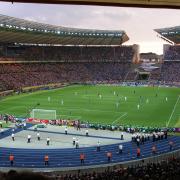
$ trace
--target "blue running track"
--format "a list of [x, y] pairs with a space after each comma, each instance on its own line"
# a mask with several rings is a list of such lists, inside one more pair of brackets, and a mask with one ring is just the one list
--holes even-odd
[[[0, 167], [10, 167], [9, 156], [11, 153], [15, 156], [14, 167], [27, 168], [47, 168], [44, 164], [44, 156], [47, 155], [49, 156], [49, 168], [75, 167], [80, 166], [80, 162], [79, 157], [81, 152], [85, 153], [86, 158], [84, 165], [88, 166], [93, 165], [99, 165], [108, 164], [106, 154], [110, 150], [112, 153], [112, 163], [116, 163], [120, 162], [129, 161], [137, 159], [136, 155], [136, 151], [137, 145], [131, 142], [124, 142], [123, 145], [124, 147], [123, 152], [120, 156], [117, 152], [118, 150], [118, 144], [107, 145], [101, 146], [101, 151], [96, 153], [96, 147], [87, 147], [76, 149], [72, 148], [56, 149], [31, 149], [5, 148], [0, 145]], [[169, 140], [171, 140], [175, 143], [173, 150], [180, 150], [180, 136], [168, 136], [168, 139], [164, 139], [156, 142], [155, 143], [157, 147], [157, 155], [169, 152]], [[141, 153], [141, 158], [151, 157], [152, 155], [151, 150], [153, 143], [151, 139], [150, 141], [146, 141], [144, 145], [140, 145]], [[0, 139], [11, 135], [13, 129], [9, 129], [3, 133], [0, 137]], [[15, 133], [19, 132], [23, 129], [16, 129]], [[28, 128], [33, 125], [27, 124]]]

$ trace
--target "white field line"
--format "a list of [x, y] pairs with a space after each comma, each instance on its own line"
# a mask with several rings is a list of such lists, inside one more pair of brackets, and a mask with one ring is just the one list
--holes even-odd
[[114, 119], [116, 120], [111, 123], [113, 124], [120, 120], [120, 119], [128, 114], [126, 111], [125, 113], [124, 113], [119, 117], [116, 119]]
[[180, 98], [180, 96], [179, 96], [175, 104], [171, 114], [167, 123], [166, 122], [166, 127], [168, 127], [173, 115], [177, 105]]
[[83, 117], [79, 116], [74, 116], [66, 115], [62, 114], [64, 115], [61, 114], [56, 115], [59, 117], [64, 116], [69, 117], [73, 117], [81, 119]]
[[114, 98], [115, 97], [118, 99], [120, 99], [122, 102], [122, 98], [123, 100], [124, 96], [117, 96], [119, 97], [116, 96], [102, 96], [102, 99], [100, 99], [100, 98], [96, 96], [91, 96], [86, 95], [82, 96], [83, 99], [96, 98], [100, 100], [101, 102], [101, 100], [104, 101], [110, 101], [114, 102], [115, 101]]
[[[118, 96], [116, 95], [105, 95], [101, 94], [102, 96], [102, 97], [106, 98], [110, 99], [109, 98], [113, 99], [114, 97], [118, 97], [123, 98], [124, 96], [119, 94]], [[83, 98], [87, 98], [90, 97], [95, 98], [99, 98], [98, 95], [92, 94], [88, 94], [90, 95], [82, 95]]]
[[74, 110], [78, 110], [89, 111], [102, 112], [116, 113], [126, 113], [124, 112], [119, 112], [113, 111], [103, 110], [93, 109], [79, 108], [63, 108], [61, 109], [66, 111], [67, 109], [67, 111]]

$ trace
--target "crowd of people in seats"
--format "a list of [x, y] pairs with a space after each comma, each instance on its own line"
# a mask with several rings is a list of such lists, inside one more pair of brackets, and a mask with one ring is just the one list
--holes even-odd
[[157, 69], [153, 69], [155, 70], [151, 71], [149, 79], [150, 83], [152, 81], [160, 81], [161, 79], [161, 69], [159, 68]]
[[165, 51], [164, 58], [166, 60], [180, 60], [180, 46], [178, 45], [174, 45], [176, 46], [169, 46], [169, 48]]
[[34, 61], [53, 61], [74, 62], [80, 61], [85, 62], [90, 62], [115, 61], [132, 61], [133, 57], [135, 53], [133, 46], [114, 46], [116, 47], [108, 46], [101, 47], [99, 46], [22, 46], [18, 45], [14, 46], [2, 45], [3, 48], [1, 48], [0, 57], [5, 57], [3, 58], [11, 57]]
[[[0, 64], [0, 91], [2, 91], [14, 89], [18, 89], [24, 87], [35, 86], [54, 83], [58, 83], [69, 82], [73, 83], [78, 82], [98, 82], [117, 83], [121, 82], [125, 80], [126, 81], [135, 80], [136, 73], [129, 73], [131, 68], [131, 63], [126, 62], [98, 62], [94, 63], [86, 62], [77, 62], [71, 63], [59, 62], [57, 63], [20, 63]], [[150, 80], [156, 80], [162, 83], [169, 83], [171, 84], [176, 83], [180, 83], [180, 62], [173, 62], [165, 61], [161, 69], [161, 75], [156, 78], [152, 77]]]
[[7, 173], [0, 172], [0, 179], [3, 180], [14, 180], [18, 179], [25, 180], [32, 179], [37, 180], [41, 179], [42, 180], [175, 180], [180, 179], [180, 159], [178, 158], [172, 158], [165, 161], [163, 161], [156, 163], [152, 163], [144, 164], [143, 166], [143, 160], [141, 164], [141, 165], [130, 167], [124, 168], [126, 167], [115, 167], [112, 169], [108, 168], [105, 170], [101, 172], [81, 172], [81, 171], [72, 174], [67, 172], [68, 173], [64, 174], [57, 172], [44, 172], [40, 173], [26, 172], [18, 172], [14, 170], [11, 170]]
[[137, 78], [137, 74], [138, 76], [137, 72], [133, 71], [129, 71], [126, 76], [125, 79], [125, 81], [135, 81]]
[[168, 82], [166, 83], [180, 82], [180, 61], [178, 62], [179, 61], [173, 62], [169, 61], [165, 61], [163, 65], [162, 64], [161, 73], [161, 81]]
[[[131, 65], [133, 57], [136, 53], [132, 46], [116, 46], [112, 47], [108, 46], [105, 47], [89, 46], [40, 46], [0, 45], [1, 47], [0, 57], [0, 61], [13, 61], [20, 60], [27, 61], [39, 61], [39, 63], [16, 63], [4, 64], [0, 63], [0, 91], [20, 88], [24, 87], [41, 85], [53, 83], [74, 82], [98, 82], [117, 83], [123, 81], [136, 81], [137, 73], [131, 70]], [[165, 61], [161, 68], [161, 72], [158, 72], [151, 76], [150, 80], [155, 80], [167, 83], [178, 82], [180, 83], [180, 62], [176, 61]], [[179, 46], [170, 46], [169, 50], [170, 48], [172, 51], [174, 47], [178, 53]], [[43, 60], [49, 63], [42, 63]], [[60, 62], [53, 62], [51, 61], [62, 61]]]
[[60, 63], [22, 63], [4, 64], [0, 64], [0, 86], [3, 90], [16, 89], [20, 87], [25, 87], [41, 85], [54, 83], [71, 82], [101, 82], [105, 81], [110, 83], [111, 82], [119, 82], [123, 81], [125, 76], [129, 70], [130, 66], [130, 63], [115, 62], [113, 63], [108, 62], [94, 63], [77, 63], [79, 62], [73, 63], [64, 63], [58, 62]]

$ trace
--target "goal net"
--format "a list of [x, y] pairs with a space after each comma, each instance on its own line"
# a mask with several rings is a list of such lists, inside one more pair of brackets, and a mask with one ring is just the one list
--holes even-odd
[[33, 109], [30, 114], [30, 117], [34, 119], [41, 119], [52, 120], [56, 120], [56, 110], [52, 110], [38, 109]]

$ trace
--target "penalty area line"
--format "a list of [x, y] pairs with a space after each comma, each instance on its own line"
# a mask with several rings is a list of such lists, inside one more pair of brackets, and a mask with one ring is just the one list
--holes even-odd
[[112, 125], [116, 123], [118, 121], [123, 117], [127, 115], [127, 112], [124, 113], [119, 117], [116, 119], [114, 119], [116, 120], [112, 122]]
[[171, 114], [168, 121], [167, 120], [166, 127], [168, 127], [170, 122], [172, 118], [177, 105], [180, 98], [180, 96], [179, 96], [175, 104]]

